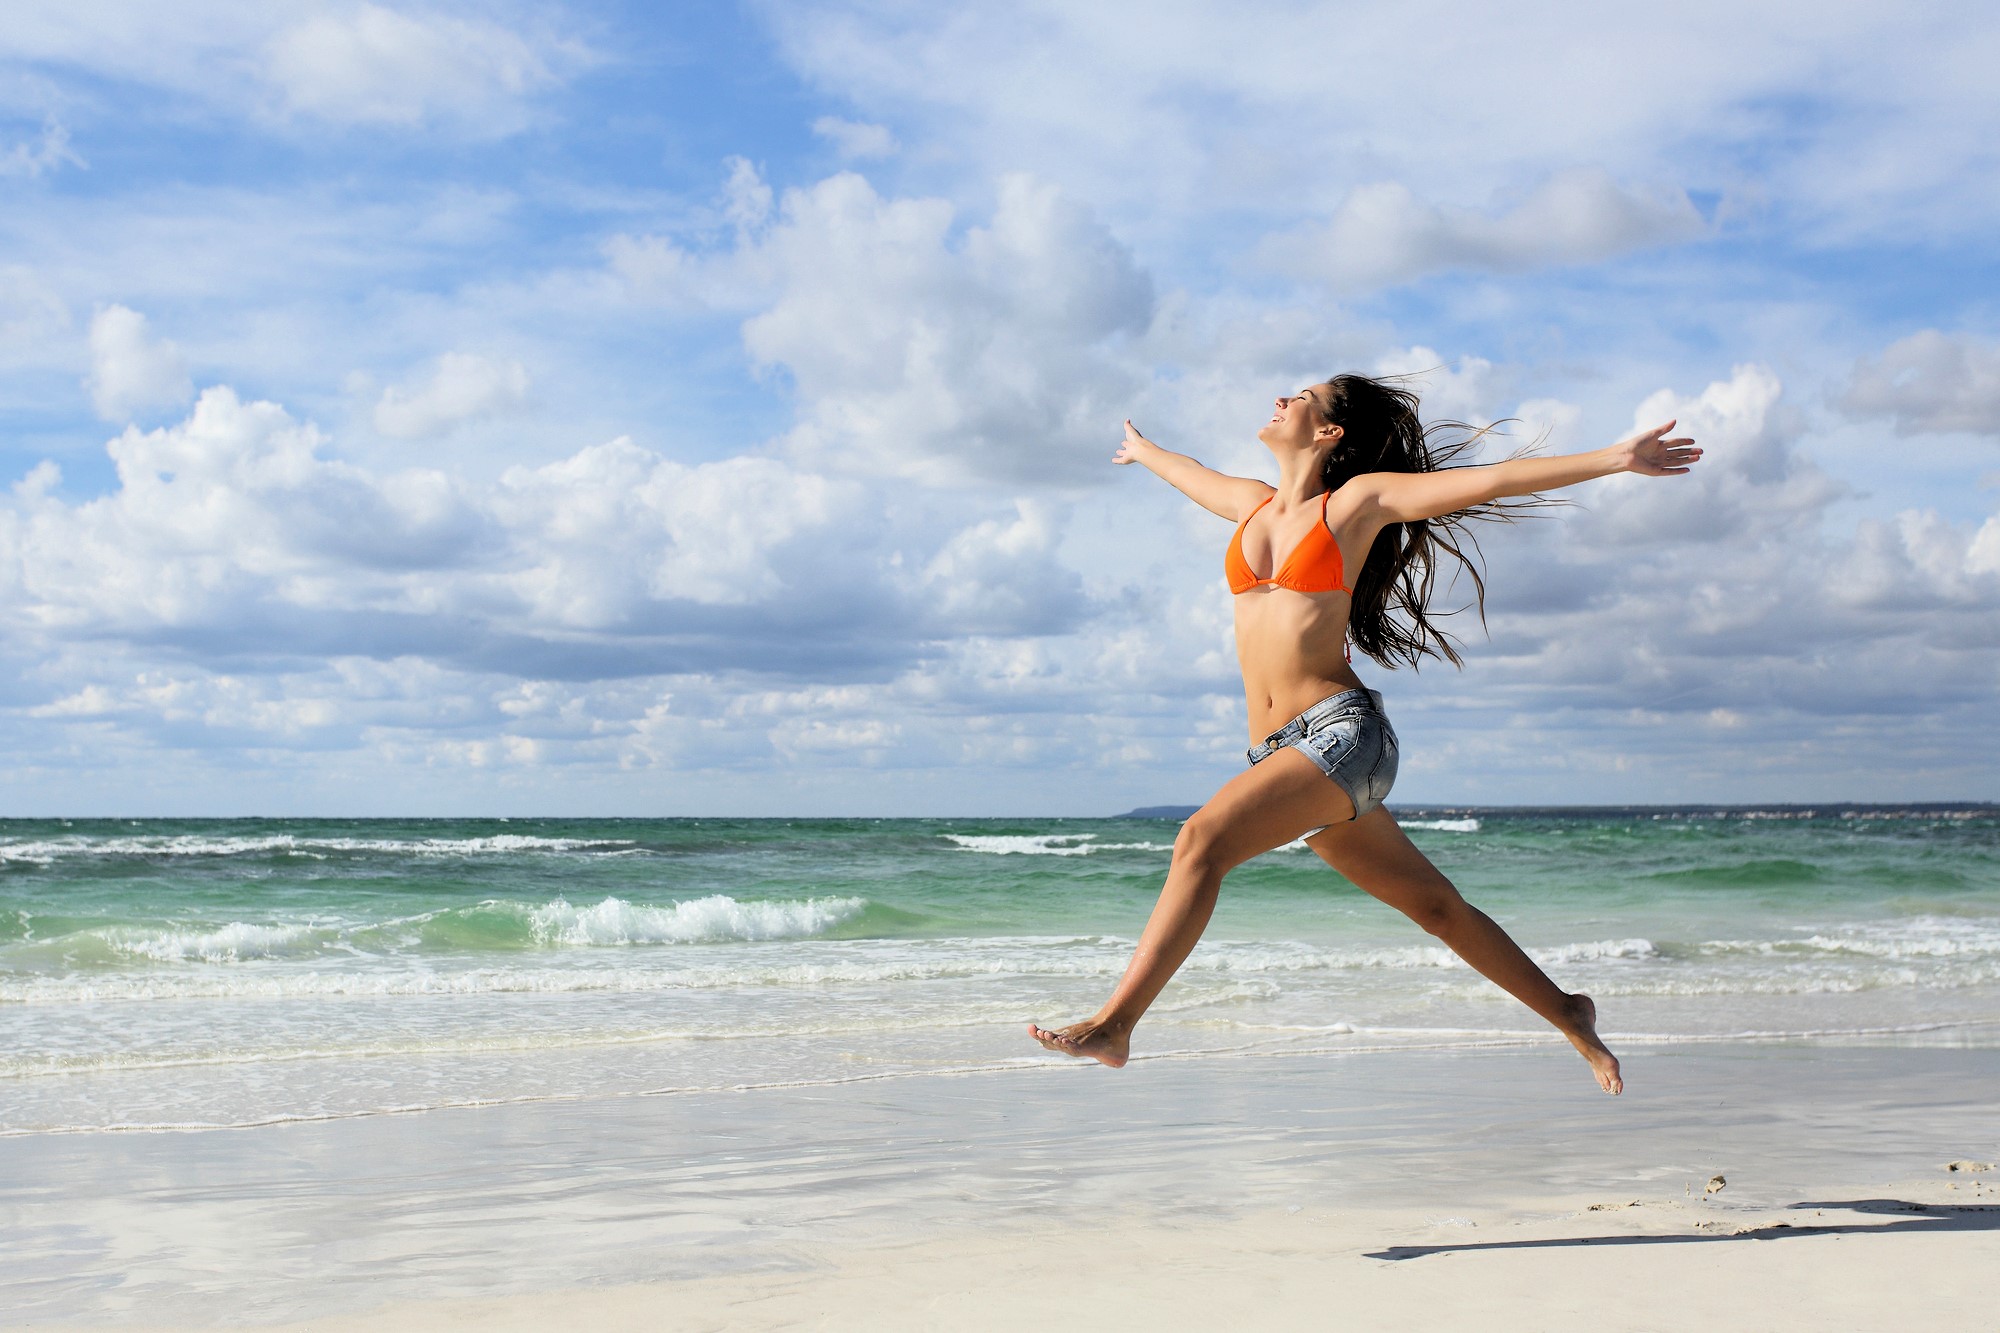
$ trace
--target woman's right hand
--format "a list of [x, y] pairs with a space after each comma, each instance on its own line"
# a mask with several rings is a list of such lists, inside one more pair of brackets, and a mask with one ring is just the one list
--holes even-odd
[[1125, 422], [1125, 436], [1113, 458], [1113, 462], [1120, 465], [1126, 465], [1139, 461], [1139, 453], [1143, 447], [1157, 447], [1137, 431], [1129, 418]]

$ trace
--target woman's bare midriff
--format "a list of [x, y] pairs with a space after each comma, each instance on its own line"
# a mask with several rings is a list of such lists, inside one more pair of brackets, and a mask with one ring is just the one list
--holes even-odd
[[1272, 585], [1263, 585], [1234, 596], [1235, 635], [1246, 694], [1251, 742], [1257, 743], [1315, 703], [1340, 691], [1361, 688], [1363, 684], [1345, 660], [1345, 641], [1351, 598], [1346, 592], [1304, 593]]

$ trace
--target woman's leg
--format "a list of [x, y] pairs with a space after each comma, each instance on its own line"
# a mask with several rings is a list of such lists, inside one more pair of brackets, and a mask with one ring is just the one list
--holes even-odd
[[1480, 972], [1560, 1030], [1590, 1064], [1603, 1090], [1615, 1094], [1623, 1090], [1618, 1062], [1596, 1034], [1594, 1004], [1587, 995], [1563, 993], [1495, 921], [1465, 901], [1452, 883], [1417, 849], [1386, 809], [1379, 807], [1357, 821], [1332, 826], [1308, 840], [1308, 845], [1338, 872], [1372, 896], [1400, 910]]
[[1115, 1068], [1126, 1062], [1133, 1027], [1191, 951], [1210, 919], [1223, 877], [1237, 865], [1291, 841], [1315, 826], [1349, 820], [1354, 807], [1343, 790], [1296, 750], [1281, 750], [1233, 779], [1183, 825], [1177, 838], [1167, 881], [1121, 981], [1103, 1007], [1089, 1020], [1051, 1031], [1030, 1023], [1029, 1032], [1049, 1050], [1095, 1059]]

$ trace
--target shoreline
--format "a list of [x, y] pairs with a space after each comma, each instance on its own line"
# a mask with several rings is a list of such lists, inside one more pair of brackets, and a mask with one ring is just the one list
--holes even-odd
[[[1855, 1253], [1920, 1248], [1943, 1290], [1955, 1266], [2000, 1258], [2000, 1172], [1945, 1173], [1947, 1161], [2000, 1159], [2000, 1052], [1989, 1048], [1705, 1043], [1630, 1049], [1626, 1097], [1598, 1095], [1575, 1054], [1552, 1046], [1142, 1061], [1118, 1072], [1058, 1063], [995, 1073], [653, 1098], [544, 1103], [192, 1133], [41, 1136], [0, 1141], [7, 1259], [0, 1261], [0, 1301], [31, 1326], [199, 1326], [216, 1322], [388, 1329], [467, 1321], [522, 1328], [560, 1308], [612, 1328], [671, 1313], [677, 1326], [963, 1322], [991, 1327], [1069, 1314], [1120, 1327], [1123, 1285], [1065, 1292], [1073, 1307], [1013, 1288], [1022, 1265], [1052, 1264], [1082, 1244], [1120, 1246], [1174, 1310], [1255, 1306], [1273, 1323], [1309, 1317], [1308, 1305], [1264, 1304], [1263, 1283], [1317, 1300], [1382, 1299], [1371, 1324], [1388, 1327], [1423, 1269], [1492, 1270], [1496, 1290], [1604, 1280], [1606, 1252], [1633, 1281], [1683, 1281], [1717, 1246], [1618, 1241], [1644, 1233], [1703, 1237], [1716, 1221], [1789, 1240], [1781, 1266], [1832, 1266], [1831, 1291]], [[1409, 1262], [1384, 1252], [1444, 1245]]]

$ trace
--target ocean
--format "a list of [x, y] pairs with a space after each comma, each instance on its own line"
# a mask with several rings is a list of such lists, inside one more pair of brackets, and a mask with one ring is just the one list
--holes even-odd
[[[1120, 974], [1166, 870], [1176, 825], [1170, 819], [0, 820], [0, 1135], [261, 1125], [465, 1106], [816, 1086], [1024, 1068], [1052, 1061], [1022, 1030], [1087, 1017]], [[1566, 986], [1595, 995], [1613, 1049], [1702, 1041], [2000, 1047], [2000, 806], [1398, 811], [1417, 843]], [[1559, 1041], [1539, 1020], [1298, 846], [1270, 853], [1231, 875], [1207, 937], [1134, 1038], [1140, 1059], [1342, 1051], [1431, 1051]]]

